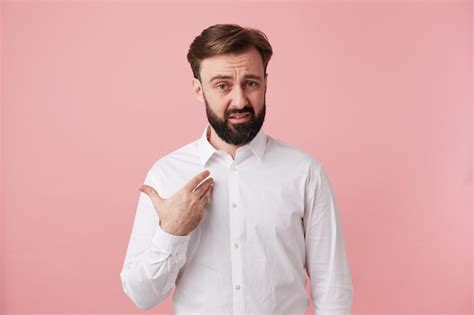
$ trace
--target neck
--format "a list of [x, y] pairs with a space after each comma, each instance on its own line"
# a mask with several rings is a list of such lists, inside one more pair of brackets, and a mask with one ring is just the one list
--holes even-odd
[[235, 159], [235, 153], [237, 149], [238, 148], [242, 146], [243, 145], [238, 145], [230, 144], [222, 140], [217, 134], [213, 128], [209, 124], [209, 130], [207, 133], [207, 138], [211, 145], [215, 147], [218, 150], [223, 150], [229, 154], [230, 156], [231, 154], [232, 159]]

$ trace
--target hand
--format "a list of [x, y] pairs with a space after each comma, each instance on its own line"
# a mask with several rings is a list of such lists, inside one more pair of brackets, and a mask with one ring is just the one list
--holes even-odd
[[153, 187], [146, 185], [142, 185], [139, 190], [147, 194], [151, 200], [160, 219], [160, 227], [166, 232], [170, 234], [182, 236], [186, 235], [194, 229], [200, 221], [204, 213], [205, 206], [207, 203], [213, 188], [214, 181], [212, 177], [208, 178], [197, 187], [198, 184], [211, 173], [207, 170], [196, 175], [171, 197], [166, 199], [161, 198], [159, 194]]

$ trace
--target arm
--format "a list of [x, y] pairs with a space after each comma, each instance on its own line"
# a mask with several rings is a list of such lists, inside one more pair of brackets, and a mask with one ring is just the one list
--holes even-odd
[[[175, 283], [179, 270], [185, 264], [187, 247], [189, 240], [189, 236], [178, 236], [167, 233], [160, 228], [159, 218], [151, 200], [145, 193], [140, 192], [135, 218], [124, 262], [120, 276], [124, 292], [136, 305], [141, 310], [149, 309], [166, 299]], [[161, 181], [155, 177], [153, 168], [146, 174], [145, 183], [161, 191]]]
[[306, 260], [305, 265], [311, 284], [311, 294], [315, 307], [316, 315], [350, 315], [353, 296], [353, 289], [351, 275], [345, 250], [344, 237], [338, 209], [330, 182], [320, 162], [313, 161], [306, 189], [304, 224], [306, 252]]

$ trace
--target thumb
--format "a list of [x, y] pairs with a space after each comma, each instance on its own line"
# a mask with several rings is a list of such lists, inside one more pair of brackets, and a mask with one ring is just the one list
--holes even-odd
[[163, 200], [157, 191], [152, 187], [148, 185], [144, 184], [145, 185], [140, 186], [139, 191], [140, 191], [148, 195], [151, 200], [152, 200], [153, 204], [157, 204], [156, 205], [162, 202]]

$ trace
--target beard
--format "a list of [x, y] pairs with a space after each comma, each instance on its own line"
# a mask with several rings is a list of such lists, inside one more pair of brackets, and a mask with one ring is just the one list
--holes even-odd
[[[206, 107], [206, 112], [208, 121], [218, 135], [224, 142], [235, 145], [243, 145], [249, 143], [257, 134], [260, 130], [263, 124], [265, 116], [266, 108], [265, 95], [263, 106], [260, 112], [256, 116], [252, 107], [248, 105], [238, 111], [238, 109], [230, 110], [224, 114], [224, 119], [220, 119], [216, 113], [212, 111], [204, 94], [203, 95]], [[248, 113], [250, 116], [248, 121], [236, 124], [229, 123], [229, 115]]]

